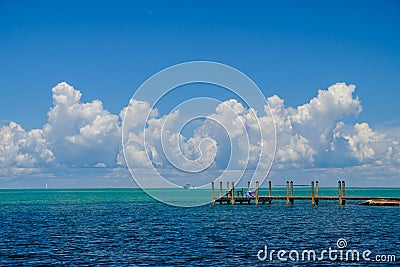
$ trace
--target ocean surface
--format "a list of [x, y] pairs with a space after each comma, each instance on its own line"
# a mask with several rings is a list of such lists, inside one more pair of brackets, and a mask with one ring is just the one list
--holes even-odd
[[[156, 201], [139, 189], [50, 189], [46, 190], [0, 190], [0, 266], [193, 266], [364, 266], [400, 266], [400, 207], [375, 207], [357, 206], [358, 200], [339, 207], [335, 201], [321, 201], [319, 206], [312, 207], [309, 201], [297, 201], [290, 207], [280, 200], [268, 205], [207, 205], [190, 208], [175, 207]], [[367, 196], [400, 197], [400, 189], [374, 188], [346, 188], [346, 196]], [[191, 202], [206, 197], [211, 198], [210, 190], [159, 189], [172, 198], [177, 195], [184, 196], [185, 201]], [[315, 260], [307, 258], [301, 261], [301, 253], [305, 250], [314, 250], [319, 258], [321, 250], [338, 249], [336, 261], [325, 256]], [[347, 260], [338, 254], [351, 249], [362, 253], [367, 250], [371, 251], [367, 261], [360, 256], [360, 261]], [[320, 195], [336, 195], [337, 188], [320, 188]], [[396, 255], [396, 262], [376, 262], [377, 255], [387, 259], [391, 255]], [[295, 188], [295, 195], [308, 195], [309, 189]], [[293, 259], [287, 257], [292, 249], [300, 253], [299, 260], [291, 253]], [[286, 262], [278, 258], [278, 250], [288, 251], [282, 258], [286, 258]], [[273, 194], [285, 195], [285, 188], [275, 189]], [[338, 247], [339, 238], [346, 245]], [[266, 247], [268, 256], [264, 259]]]

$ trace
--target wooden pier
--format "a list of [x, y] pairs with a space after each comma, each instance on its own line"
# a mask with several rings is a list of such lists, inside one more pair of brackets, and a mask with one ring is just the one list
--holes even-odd
[[271, 204], [273, 200], [281, 200], [286, 202], [286, 205], [293, 205], [295, 200], [311, 201], [310, 202], [312, 206], [318, 205], [320, 201], [337, 201], [338, 205], [345, 205], [347, 201], [360, 201], [365, 200], [364, 205], [369, 202], [374, 203], [374, 201], [380, 203], [385, 202], [400, 206], [400, 198], [371, 197], [359, 196], [346, 196], [345, 191], [345, 181], [338, 181], [338, 192], [336, 196], [319, 196], [319, 186], [318, 181], [311, 181], [311, 191], [309, 196], [294, 196], [293, 181], [286, 181], [286, 196], [276, 196], [272, 195], [272, 185], [270, 180], [268, 183], [268, 195], [264, 196], [259, 196], [259, 183], [257, 180], [255, 189], [252, 191], [250, 189], [250, 182], [248, 182], [247, 191], [248, 192], [254, 192], [253, 196], [244, 195], [244, 189], [235, 190], [234, 182], [231, 183], [231, 188], [229, 182], [227, 182], [226, 192], [223, 195], [223, 187], [222, 182], [220, 182], [219, 189], [219, 196], [215, 197], [215, 185], [213, 181], [211, 185], [212, 193], [212, 206], [216, 203], [223, 204], [229, 204], [234, 205], [235, 203], [246, 204]]

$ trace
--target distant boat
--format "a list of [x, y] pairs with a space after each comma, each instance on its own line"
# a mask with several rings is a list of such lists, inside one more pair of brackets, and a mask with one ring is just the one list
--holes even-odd
[[45, 187], [47, 190], [48, 188], [48, 184], [46, 182]]
[[183, 186], [184, 189], [188, 189], [192, 187], [190, 184], [187, 184]]

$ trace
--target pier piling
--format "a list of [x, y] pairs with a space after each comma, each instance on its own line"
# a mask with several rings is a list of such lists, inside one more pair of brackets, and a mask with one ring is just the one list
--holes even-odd
[[215, 201], [214, 186], [214, 182], [211, 183], [212, 189], [212, 205], [214, 205]]
[[342, 184], [342, 205], [345, 205], [346, 200], [345, 199], [345, 182], [343, 179]]
[[311, 184], [311, 203], [313, 207], [315, 204], [314, 188], [314, 181], [312, 181]]
[[234, 182], [232, 182], [231, 197], [231, 203], [233, 206], [235, 201], [234, 192]]
[[272, 202], [271, 198], [272, 196], [272, 184], [270, 180], [269, 182], [268, 192], [269, 200], [269, 204], [273, 203]]
[[289, 181], [287, 181], [286, 184], [286, 205], [290, 204], [289, 203]]
[[259, 199], [259, 183], [260, 182], [256, 181], [256, 195], [255, 204], [258, 205]]
[[294, 205], [292, 204], [294, 204], [294, 200], [293, 196], [294, 198], [293, 187], [293, 181], [291, 181], [290, 184], [290, 193], [289, 191], [290, 195], [290, 204]]
[[315, 182], [316, 186], [316, 193], [315, 204], [318, 205], [319, 203], [319, 185], [318, 181]]
[[[250, 191], [250, 180], [247, 185], [247, 193], [251, 192]], [[250, 198], [248, 201], [248, 204], [250, 204]]]

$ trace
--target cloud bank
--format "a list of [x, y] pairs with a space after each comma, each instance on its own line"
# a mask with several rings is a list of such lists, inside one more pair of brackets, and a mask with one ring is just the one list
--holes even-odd
[[[357, 122], [351, 125], [344, 123], [350, 118], [356, 119], [362, 110], [361, 102], [355, 94], [356, 86], [337, 83], [324, 90], [319, 90], [317, 95], [306, 104], [294, 108], [285, 106], [285, 101], [276, 95], [266, 98], [270, 107], [260, 111], [244, 107], [239, 101], [232, 99], [223, 102], [216, 106], [214, 112], [195, 129], [192, 136], [185, 136], [179, 132], [171, 130], [165, 133], [161, 144], [161, 129], [164, 122], [172, 129], [183, 116], [178, 109], [169, 115], [161, 115], [146, 102], [134, 100], [117, 115], [105, 110], [101, 101], [97, 100], [87, 103], [81, 101], [81, 92], [64, 82], [52, 87], [53, 107], [49, 110], [47, 123], [40, 129], [24, 130], [22, 126], [14, 122], [0, 128], [0, 175], [6, 177], [32, 173], [38, 173], [49, 168], [66, 167], [99, 167], [116, 168], [125, 166], [121, 145], [121, 131], [123, 118], [129, 113], [130, 121], [125, 121], [125, 125], [129, 130], [129, 134], [126, 138], [125, 154], [132, 168], [148, 168], [154, 166], [161, 169], [173, 168], [171, 161], [186, 168], [200, 168], [204, 166], [216, 170], [224, 169], [230, 161], [234, 168], [242, 168], [245, 163], [248, 170], [255, 167], [261, 149], [271, 160], [274, 153], [274, 121], [276, 128], [277, 143], [273, 169], [346, 168], [368, 168], [372, 169], [383, 168], [394, 173], [400, 173], [400, 143], [397, 137], [397, 129], [374, 130], [365, 122]], [[146, 145], [143, 141], [144, 130], [139, 127], [147, 118]], [[259, 121], [263, 138], [261, 145], [257, 129]], [[223, 122], [225, 129], [215, 121]], [[267, 164], [260, 162], [262, 167], [267, 168]], [[232, 156], [231, 151], [240, 151]]]

